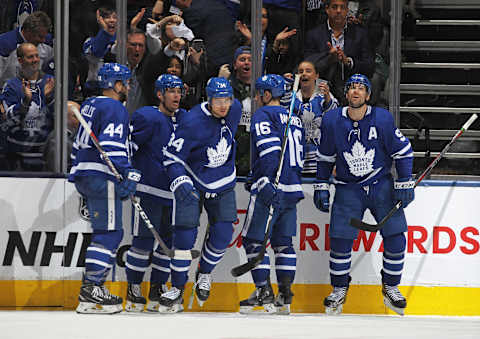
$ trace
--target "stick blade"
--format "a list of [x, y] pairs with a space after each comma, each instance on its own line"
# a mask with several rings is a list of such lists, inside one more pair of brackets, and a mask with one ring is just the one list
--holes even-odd
[[378, 231], [381, 227], [381, 225], [374, 225], [366, 223], [361, 220], [355, 218], [351, 218], [350, 221], [351, 226], [352, 226], [360, 230], [368, 231], [370, 232], [374, 232]]
[[258, 265], [258, 263], [257, 261], [253, 259], [254, 260], [249, 261], [246, 263], [232, 268], [231, 273], [233, 277], [237, 277], [242, 275], [250, 271]]

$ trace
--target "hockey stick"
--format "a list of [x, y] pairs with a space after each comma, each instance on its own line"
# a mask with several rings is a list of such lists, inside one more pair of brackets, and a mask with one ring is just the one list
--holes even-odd
[[[269, 215], [267, 219], [265, 233], [261, 249], [257, 256], [250, 260], [246, 263], [232, 268], [231, 272], [232, 276], [236, 277], [240, 276], [253, 269], [262, 262], [266, 252], [266, 249], [269, 238], [270, 231], [272, 227], [271, 223], [273, 215], [274, 209], [273, 205], [270, 205], [269, 210]], [[283, 165], [285, 150], [286, 152], [287, 139], [291, 118], [293, 114], [294, 103], [299, 84], [299, 76], [298, 73], [295, 77], [294, 83], [292, 91], [292, 96], [289, 109], [289, 113], [288, 118], [283, 137], [282, 145], [281, 149], [279, 167], [278, 167], [274, 183], [274, 187], [278, 187]]]
[[[429, 165], [421, 174], [416, 180], [415, 183], [414, 188], [426, 177], [437, 164], [451, 146], [470, 126], [477, 118], [477, 114], [473, 114], [457, 133], [454, 136], [451, 140]], [[350, 224], [354, 227], [358, 229], [366, 231], [375, 232], [381, 229], [384, 225], [401, 207], [402, 203], [401, 201], [397, 201], [393, 208], [389, 211], [385, 217], [377, 224], [371, 224], [364, 222], [360, 219], [352, 218], [350, 220]]]
[[[192, 259], [197, 258], [201, 253], [197, 250], [173, 250], [168, 248], [156, 230], [140, 204], [133, 195], [130, 195], [130, 199], [133, 205], [155, 238], [162, 250], [168, 257], [173, 258], [175, 257], [183, 259]], [[120, 183], [123, 179], [122, 176], [117, 170], [108, 155], [103, 149], [94, 133], [79, 111], [76, 107], [72, 107], [74, 114], [84, 129], [90, 136], [95, 146], [102, 156], [105, 162], [116, 178]]]

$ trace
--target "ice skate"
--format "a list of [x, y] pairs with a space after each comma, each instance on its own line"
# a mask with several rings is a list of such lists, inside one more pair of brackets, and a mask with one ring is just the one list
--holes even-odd
[[383, 299], [386, 306], [398, 314], [403, 316], [407, 304], [406, 300], [399, 290], [397, 286], [390, 286], [382, 283], [382, 293], [384, 297]]
[[290, 289], [290, 285], [285, 285], [287, 286], [279, 286], [279, 292], [276, 298], [275, 299], [275, 305], [277, 313], [278, 314], [286, 315], [290, 314], [290, 306], [294, 295]]
[[158, 312], [159, 310], [159, 301], [160, 299], [162, 294], [168, 291], [168, 287], [164, 284], [158, 283], [151, 283], [150, 288], [148, 299], [149, 299], [147, 305], [147, 311], [154, 312]]
[[93, 283], [84, 281], [82, 284], [79, 295], [79, 304], [76, 309], [76, 313], [87, 314], [112, 314], [121, 312], [123, 309], [122, 302], [123, 302], [122, 298], [111, 294], [109, 290], [104, 285], [97, 285]]
[[177, 287], [173, 287], [166, 292], [162, 294], [159, 300], [159, 305], [158, 312], [166, 314], [177, 313], [184, 311], [183, 302], [183, 297], [184, 289], [178, 289]]
[[277, 309], [274, 304], [274, 295], [273, 290], [270, 284], [264, 285], [266, 286], [257, 287], [255, 291], [251, 294], [249, 298], [244, 300], [240, 301], [240, 314], [252, 314], [264, 313], [273, 314], [277, 312]]
[[343, 307], [344, 302], [345, 304], [348, 288], [349, 287], [334, 287], [332, 293], [324, 299], [325, 311], [327, 315], [337, 315], [342, 313]]
[[128, 283], [127, 289], [127, 293], [125, 310], [128, 312], [143, 312], [146, 303], [146, 299], [143, 297], [140, 284], [138, 284]]
[[210, 293], [211, 285], [211, 274], [209, 273], [201, 273], [197, 271], [196, 277], [195, 288], [195, 293], [197, 301], [200, 307], [202, 307], [205, 302], [208, 298]]

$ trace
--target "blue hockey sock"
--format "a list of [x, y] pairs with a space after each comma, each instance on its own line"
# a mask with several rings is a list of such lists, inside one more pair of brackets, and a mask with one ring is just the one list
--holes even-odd
[[[171, 278], [172, 286], [183, 289], [188, 279], [188, 273], [191, 262], [190, 259], [177, 258], [175, 257], [170, 260]], [[180, 227], [176, 226], [174, 232], [174, 249], [185, 250], [189, 250], [193, 248], [196, 239], [197, 233], [197, 228], [188, 228]]]
[[149, 265], [150, 261], [150, 253], [153, 246], [153, 238], [141, 237], [133, 236], [132, 244], [127, 253], [126, 263], [125, 268], [128, 282], [136, 284], [140, 284], [143, 280], [144, 275]]
[[[251, 272], [252, 276], [254, 282], [257, 287], [265, 286], [267, 284], [270, 273], [270, 260], [268, 252], [266, 252], [264, 257], [261, 263], [254, 268]], [[243, 246], [245, 247], [247, 258], [249, 261], [256, 257], [260, 251], [262, 247], [261, 242], [253, 240], [247, 238], [243, 238]]]
[[230, 242], [232, 237], [233, 229], [232, 223], [222, 222], [210, 226], [208, 238], [204, 245], [202, 250], [202, 254], [200, 262], [200, 272], [205, 273], [211, 273], [216, 266], [222, 259]]
[[405, 255], [406, 241], [404, 233], [400, 233], [392, 236], [387, 237], [383, 239], [384, 243], [383, 261], [382, 278], [382, 282], [388, 285], [392, 286], [396, 286], [400, 283], [404, 265]]
[[[150, 279], [151, 283], [159, 283], [163, 284], [167, 282], [171, 271], [170, 266], [171, 258], [164, 254], [160, 246], [153, 252], [152, 259], [152, 270]], [[168, 239], [163, 239], [167, 247], [171, 248], [172, 238], [166, 238]]]
[[349, 285], [350, 277], [349, 273], [351, 268], [351, 252], [353, 243], [353, 239], [330, 238], [330, 257], [329, 261], [330, 271], [331, 285], [337, 287], [346, 287]]
[[274, 237], [270, 240], [275, 253], [275, 265], [277, 280], [278, 284], [286, 284], [290, 285], [294, 281], [296, 270], [296, 253], [293, 247], [292, 241], [292, 237], [281, 236], [283, 237]]
[[91, 242], [86, 252], [85, 261], [85, 273], [84, 280], [99, 284], [103, 284], [110, 270], [115, 262], [116, 256], [116, 251], [123, 236], [123, 230], [111, 231], [100, 231], [94, 230]]

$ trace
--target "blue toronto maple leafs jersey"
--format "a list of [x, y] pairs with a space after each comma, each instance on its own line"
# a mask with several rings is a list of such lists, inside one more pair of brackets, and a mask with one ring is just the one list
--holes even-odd
[[328, 180], [334, 164], [336, 167], [336, 173], [335, 182], [339, 184], [346, 184], [351, 183], [367, 185], [382, 177], [390, 174], [393, 159], [396, 161], [396, 167], [399, 177], [406, 178], [411, 176], [413, 153], [409, 140], [396, 128], [393, 117], [389, 111], [381, 108], [368, 106], [364, 118], [357, 122], [350, 119], [347, 113], [347, 107], [342, 107], [325, 113], [321, 128], [321, 142], [319, 148], [319, 158], [317, 172], [317, 179]]
[[234, 138], [242, 114], [240, 102], [235, 98], [226, 118], [215, 118], [209, 110], [207, 102], [194, 106], [188, 113], [188, 119], [182, 119], [174, 133], [165, 151], [165, 166], [171, 183], [183, 176], [189, 176], [198, 189], [205, 192], [218, 193], [234, 187], [236, 182], [235, 158], [236, 144]]
[[45, 145], [48, 135], [53, 128], [53, 100], [47, 104], [47, 99], [45, 96], [45, 87], [46, 81], [52, 77], [48, 75], [44, 75], [38, 81], [31, 81], [29, 85], [32, 93], [32, 98], [27, 108], [24, 104], [25, 96], [21, 79], [16, 77], [7, 81], [2, 93], [3, 101], [2, 103], [6, 112], [6, 120], [3, 127], [6, 131], [8, 147], [9, 151], [14, 152], [29, 158], [41, 158], [43, 155], [42, 149]]
[[[259, 185], [262, 178], [268, 177], [270, 182], [274, 182], [280, 161], [281, 149], [289, 113], [283, 106], [264, 106], [256, 111], [252, 116], [251, 125], [251, 136], [252, 158], [253, 167], [252, 170], [253, 177], [252, 194], [256, 194]], [[287, 141], [279, 184], [277, 188], [285, 193], [285, 200], [296, 201], [303, 198], [303, 191], [301, 185], [301, 172], [303, 167], [305, 138], [304, 131], [300, 118], [294, 115], [292, 115], [287, 136]]]
[[163, 163], [164, 158], [163, 151], [170, 139], [171, 135], [180, 121], [187, 112], [180, 108], [173, 117], [168, 116], [159, 110], [159, 108], [154, 106], [144, 106], [132, 114], [130, 123], [131, 127], [132, 163], [133, 167], [142, 172], [142, 177], [140, 181], [137, 185], [137, 190], [136, 194], [140, 197], [146, 195], [157, 198], [163, 205], [171, 205], [173, 197], [173, 193], [168, 189], [170, 184]]
[[[80, 111], [83, 117], [90, 126], [93, 133], [99, 141], [100, 145], [109, 157], [119, 173], [123, 175], [127, 169], [130, 169], [128, 140], [129, 132], [129, 115], [126, 109], [120, 101], [104, 96], [88, 98], [82, 105]], [[71, 157], [73, 166], [70, 171], [69, 181], [75, 181], [75, 176], [87, 176], [92, 175], [104, 177], [109, 180], [116, 181], [115, 177], [101, 157], [90, 136], [85, 130], [80, 124], [72, 149]]]
[[328, 105], [325, 105], [325, 97], [319, 93], [314, 93], [307, 102], [304, 102], [301, 91], [298, 91], [295, 98], [294, 107], [294, 111], [301, 119], [305, 132], [306, 142], [304, 151], [305, 155], [305, 160], [303, 169], [303, 173], [316, 173], [316, 164], [317, 148], [320, 142], [320, 131], [321, 121], [324, 113], [327, 111], [338, 107], [338, 102], [332, 95]]

